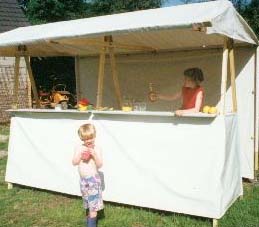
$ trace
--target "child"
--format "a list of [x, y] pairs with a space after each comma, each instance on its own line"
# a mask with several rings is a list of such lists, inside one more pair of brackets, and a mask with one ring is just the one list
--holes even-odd
[[97, 146], [95, 146], [96, 131], [94, 125], [90, 124], [83, 124], [78, 130], [78, 134], [80, 138], [83, 142], [82, 144], [76, 147], [72, 162], [74, 165], [78, 165], [78, 169], [80, 176], [80, 187], [82, 195], [84, 207], [85, 209], [89, 209], [89, 213], [86, 217], [86, 222], [88, 227], [96, 227], [97, 219], [97, 212], [103, 208], [102, 192], [101, 185], [101, 181], [100, 177], [98, 173], [98, 169], [102, 166], [103, 162], [100, 148]]
[[184, 84], [181, 91], [173, 95], [165, 95], [153, 93], [154, 94], [151, 93], [152, 97], [149, 98], [155, 100], [159, 99], [171, 101], [176, 100], [182, 98], [182, 105], [181, 109], [175, 111], [175, 115], [180, 116], [187, 113], [196, 113], [200, 111], [202, 107], [204, 98], [204, 91], [203, 87], [200, 86], [200, 84], [204, 79], [204, 77], [201, 69], [197, 68], [190, 68], [184, 71]]

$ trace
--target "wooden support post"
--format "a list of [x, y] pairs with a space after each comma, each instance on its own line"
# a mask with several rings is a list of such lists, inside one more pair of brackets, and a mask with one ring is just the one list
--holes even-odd
[[76, 56], [75, 59], [75, 70], [76, 86], [77, 102], [81, 99], [80, 84], [80, 69], [79, 60], [79, 56]]
[[117, 70], [116, 65], [116, 63], [114, 51], [114, 47], [112, 47], [112, 43], [113, 41], [111, 36], [110, 35], [109, 40], [111, 47], [109, 47], [109, 51], [110, 61], [111, 69], [115, 91], [117, 102], [118, 108], [121, 109], [122, 109], [122, 100], [120, 86], [118, 78]]
[[13, 92], [14, 96], [14, 100], [12, 108], [15, 109], [19, 108], [18, 107], [18, 97], [19, 81], [19, 74], [20, 60], [20, 56], [16, 56], [15, 59], [14, 77], [14, 86], [13, 90], [14, 90]]
[[8, 190], [13, 189], [13, 184], [8, 182], [7, 185]]
[[213, 227], [218, 227], [218, 220], [217, 219], [213, 219]]
[[234, 43], [233, 39], [229, 39], [229, 53], [230, 71], [231, 81], [232, 99], [232, 112], [236, 113], [237, 111], [237, 101], [236, 88], [236, 84], [235, 80], [236, 76], [235, 64], [234, 53]]
[[32, 71], [30, 64], [29, 58], [28, 56], [24, 56], [24, 57], [26, 64], [27, 70], [29, 75], [30, 81], [32, 88], [33, 94], [36, 101], [36, 107], [39, 108], [40, 108], [40, 101], [38, 95], [36, 86]]
[[28, 102], [28, 108], [32, 108], [32, 99], [31, 92], [32, 92], [30, 79], [28, 74], [27, 81], [27, 88]]
[[225, 107], [226, 91], [227, 83], [228, 65], [228, 57], [229, 53], [227, 43], [228, 42], [227, 38], [225, 38], [224, 43], [223, 53], [222, 64], [222, 71], [221, 88], [221, 92], [220, 105], [221, 103], [220, 114], [221, 114], [225, 115]]
[[96, 107], [98, 108], [102, 106], [103, 92], [103, 86], [104, 76], [105, 60], [106, 49], [105, 47], [101, 49], [99, 64], [99, 73], [98, 78], [97, 95], [97, 100]]

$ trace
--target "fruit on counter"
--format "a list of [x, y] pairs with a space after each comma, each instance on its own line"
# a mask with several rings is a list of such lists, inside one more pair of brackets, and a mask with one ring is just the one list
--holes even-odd
[[87, 106], [81, 105], [82, 104], [78, 104], [78, 110], [81, 111], [86, 111], [87, 110]]
[[205, 113], [209, 113], [210, 106], [206, 106], [208, 105], [204, 106], [202, 112]]
[[88, 99], [84, 98], [83, 98], [79, 100], [77, 107], [79, 111], [84, 111], [88, 110], [89, 106], [91, 106], [92, 108], [92, 106], [89, 101]]
[[85, 161], [89, 161], [91, 157], [91, 153], [88, 151], [83, 151], [81, 157], [81, 159]]
[[122, 111], [127, 112], [132, 111], [132, 107], [128, 106], [122, 106]]
[[86, 105], [78, 104], [78, 108], [87, 107]]
[[94, 108], [92, 104], [88, 104], [90, 105], [87, 105], [87, 110], [93, 110]]
[[212, 114], [216, 114], [217, 112], [217, 108], [215, 106], [211, 106], [205, 105], [207, 106], [204, 106], [202, 111], [203, 113]]
[[215, 107], [210, 107], [208, 113], [211, 114], [216, 114], [217, 112], [217, 108]]
[[81, 105], [86, 106], [90, 104], [90, 101], [88, 99], [84, 98], [83, 98], [79, 100], [78, 105]]

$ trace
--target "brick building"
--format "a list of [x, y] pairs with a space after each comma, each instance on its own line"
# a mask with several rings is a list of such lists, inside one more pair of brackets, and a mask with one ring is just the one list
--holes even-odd
[[[0, 123], [7, 122], [9, 121], [9, 116], [5, 110], [10, 108], [13, 102], [14, 73], [14, 65], [15, 59], [12, 57], [0, 57]], [[0, 0], [0, 33], [1, 33], [20, 27], [30, 25], [24, 14], [22, 10], [16, 0]], [[25, 108], [31, 106], [31, 89], [29, 84], [28, 77], [25, 65], [23, 58], [21, 58], [20, 71], [19, 81], [18, 102], [18, 108]]]

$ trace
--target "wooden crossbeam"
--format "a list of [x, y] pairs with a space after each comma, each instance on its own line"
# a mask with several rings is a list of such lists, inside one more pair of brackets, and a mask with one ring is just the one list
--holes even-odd
[[76, 56], [79, 50], [80, 49], [76, 49], [71, 47], [70, 48], [61, 44], [57, 42], [52, 41], [50, 41], [46, 43], [49, 43], [49, 46], [57, 52], [63, 54]]
[[101, 47], [101, 48], [105, 47], [108, 48], [113, 47], [117, 49], [133, 50], [138, 51], [156, 51], [156, 49], [148, 46], [132, 45], [127, 44], [123, 44], [116, 42], [109, 43], [105, 41], [87, 40], [48, 40], [47, 42], [55, 44], [65, 45], [73, 47], [79, 49], [84, 48], [81, 46], [97, 47]]

